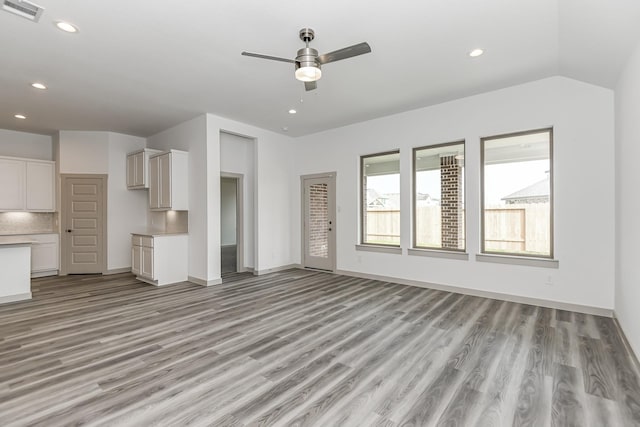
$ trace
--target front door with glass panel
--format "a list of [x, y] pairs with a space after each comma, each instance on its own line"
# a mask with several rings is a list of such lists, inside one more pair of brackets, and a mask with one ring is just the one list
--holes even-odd
[[303, 191], [303, 267], [333, 271], [335, 268], [335, 235], [336, 231], [335, 214], [335, 174], [328, 174], [324, 176], [302, 177]]

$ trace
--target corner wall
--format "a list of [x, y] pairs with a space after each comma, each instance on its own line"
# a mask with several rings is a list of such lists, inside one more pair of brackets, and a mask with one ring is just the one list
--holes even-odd
[[[297, 139], [293, 179], [295, 185], [291, 228], [294, 259], [300, 261], [300, 206], [299, 175], [337, 171], [337, 250], [338, 270], [359, 274], [386, 276], [405, 280], [453, 286], [470, 290], [595, 308], [610, 312], [614, 307], [614, 155], [613, 91], [565, 78], [555, 77], [353, 125]], [[555, 258], [559, 260], [559, 269], [476, 262], [475, 257], [480, 245], [480, 137], [541, 128], [554, 126]], [[466, 140], [466, 196], [468, 261], [406, 255], [411, 243], [411, 148], [453, 141]], [[401, 244], [404, 249], [403, 255], [355, 251], [358, 241], [359, 155], [395, 150], [401, 150]]]
[[222, 132], [220, 136], [220, 168], [221, 172], [235, 173], [243, 175], [243, 213], [244, 267], [253, 269], [255, 265], [254, 260], [255, 247], [254, 240], [254, 233], [255, 217], [254, 213], [255, 183], [255, 173], [254, 175], [255, 164], [254, 155], [256, 142], [252, 139]]
[[627, 63], [618, 82], [615, 93], [616, 137], [616, 281], [615, 309], [618, 320], [636, 354], [640, 356], [640, 271], [638, 267], [640, 252], [638, 245], [640, 238], [640, 202], [638, 186], [640, 182], [640, 168], [638, 164], [640, 156], [640, 43]]
[[131, 232], [146, 229], [147, 219], [148, 191], [142, 190], [128, 190], [126, 186], [126, 155], [130, 152], [143, 149], [147, 143], [144, 138], [109, 132], [108, 137], [108, 204], [107, 209], [108, 255], [107, 270], [112, 271], [125, 270], [131, 268]]
[[220, 270], [220, 208], [221, 132], [242, 135], [255, 140], [254, 154], [255, 164], [254, 176], [255, 206], [254, 215], [255, 221], [254, 228], [255, 248], [254, 268], [258, 273], [292, 264], [291, 248], [289, 243], [291, 203], [291, 154], [294, 145], [292, 139], [269, 131], [209, 114], [205, 114], [175, 126], [148, 138], [148, 147], [166, 150], [177, 149], [189, 151], [189, 276], [209, 285], [221, 283]]
[[[148, 192], [139, 190], [127, 190], [126, 185], [126, 154], [145, 147], [146, 139], [133, 136], [108, 132], [72, 131], [60, 131], [55, 140], [58, 174], [107, 174], [107, 272], [130, 269], [131, 265], [131, 232], [146, 229]], [[60, 199], [60, 184], [58, 175], [58, 207]]]

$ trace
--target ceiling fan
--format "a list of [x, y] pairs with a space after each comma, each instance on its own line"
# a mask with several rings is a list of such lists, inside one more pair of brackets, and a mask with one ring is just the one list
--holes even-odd
[[307, 46], [298, 50], [296, 58], [292, 59], [278, 57], [243, 51], [241, 55], [296, 64], [295, 65], [295, 76], [297, 80], [304, 82], [306, 91], [317, 89], [317, 82], [322, 76], [321, 66], [328, 63], [372, 52], [369, 44], [365, 42], [320, 55], [316, 49], [309, 47], [309, 43], [313, 40], [315, 34], [313, 30], [309, 28], [302, 28], [299, 33], [300, 38]]

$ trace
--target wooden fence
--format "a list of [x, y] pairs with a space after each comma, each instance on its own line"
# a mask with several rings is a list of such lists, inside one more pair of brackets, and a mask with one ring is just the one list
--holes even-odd
[[[550, 246], [550, 214], [549, 205], [545, 203], [530, 204], [504, 205], [486, 208], [485, 227], [486, 233], [485, 250], [489, 251], [518, 253], [541, 254], [548, 253]], [[377, 243], [400, 244], [400, 210], [395, 210], [367, 211], [367, 242]], [[416, 242], [418, 246], [437, 247], [441, 246], [441, 206], [424, 206], [417, 209], [416, 233]], [[464, 247], [465, 229], [461, 229], [460, 248]], [[461, 215], [462, 224], [464, 224], [464, 211]]]

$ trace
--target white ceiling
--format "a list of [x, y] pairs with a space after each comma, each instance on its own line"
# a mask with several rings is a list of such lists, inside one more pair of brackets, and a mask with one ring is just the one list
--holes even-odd
[[[319, 2], [247, 0], [140, 1], [34, 0], [46, 9], [38, 24], [0, 10], [0, 128], [48, 134], [60, 130], [100, 130], [147, 136], [206, 112], [280, 132], [298, 136], [555, 75], [562, 75], [613, 89], [624, 61], [640, 39], [640, 1], [634, 0], [416, 0], [375, 1], [367, 0], [324, 0]], [[293, 65], [240, 56], [242, 50], [293, 58], [302, 44], [297, 35], [301, 27], [312, 27], [317, 35], [311, 46], [323, 53], [367, 40], [373, 51], [369, 54], [325, 65], [316, 91], [306, 93], [293, 75]], [[54, 20], [69, 20], [81, 29], [77, 35], [65, 34], [54, 27]], [[472, 59], [466, 54], [477, 46], [485, 49], [485, 55]], [[40, 80], [50, 88], [39, 92], [28, 84]], [[12, 116], [23, 112], [29, 119], [21, 121]], [[286, 112], [292, 107], [299, 111], [295, 116]]]

